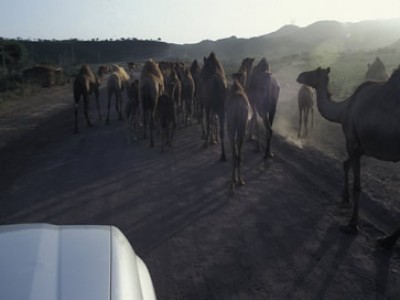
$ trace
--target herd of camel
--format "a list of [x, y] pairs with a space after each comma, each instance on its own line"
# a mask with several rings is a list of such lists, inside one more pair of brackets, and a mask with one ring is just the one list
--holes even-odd
[[[161, 128], [162, 138], [162, 152], [165, 144], [170, 146], [174, 130], [179, 122], [187, 125], [193, 116], [197, 116], [201, 122], [205, 148], [220, 139], [222, 161], [226, 160], [224, 144], [225, 125], [231, 146], [233, 165], [231, 184], [231, 190], [235, 191], [235, 186], [244, 184], [241, 174], [242, 148], [246, 135], [252, 139], [255, 133], [257, 137], [257, 147], [260, 148], [260, 124], [265, 128], [265, 160], [272, 157], [270, 146], [273, 122], [280, 91], [279, 83], [265, 58], [261, 59], [254, 67], [254, 58], [245, 58], [237, 72], [232, 75], [232, 84], [229, 85], [222, 65], [213, 52], [208, 57], [204, 57], [202, 68], [195, 59], [191, 66], [181, 63], [156, 62], [150, 59], [142, 66], [140, 78], [131, 82], [128, 73], [121, 67], [115, 65], [107, 81], [108, 102], [106, 123], [109, 124], [111, 98], [115, 95], [118, 118], [122, 119], [121, 91], [126, 87], [129, 98], [126, 115], [129, 121], [136, 120], [141, 114], [145, 139], [147, 134], [147, 123], [150, 131], [150, 146], [154, 146], [153, 131], [157, 128]], [[363, 154], [380, 160], [396, 162], [400, 160], [400, 66], [386, 81], [366, 81], [360, 85], [351, 96], [340, 102], [332, 101], [328, 89], [330, 68], [319, 68], [298, 75], [297, 82], [302, 84], [298, 94], [299, 111], [300, 115], [298, 137], [302, 134], [301, 126], [303, 122], [306, 136], [308, 131], [307, 125], [309, 113], [313, 114], [313, 102], [316, 100], [318, 110], [325, 119], [341, 124], [345, 136], [348, 159], [343, 162], [345, 183], [343, 193], [343, 203], [349, 203], [349, 169], [353, 171], [353, 212], [349, 223], [340, 228], [346, 233], [356, 233], [358, 229], [358, 210], [361, 191], [360, 178], [360, 159]], [[88, 114], [88, 98], [90, 93], [95, 93], [99, 118], [102, 119], [98, 99], [100, 82], [87, 65], [83, 65], [74, 82], [75, 114], [75, 132], [79, 132], [77, 119], [79, 99], [83, 97], [85, 118], [88, 126], [92, 126]], [[400, 236], [400, 228], [392, 234], [379, 240], [379, 245], [385, 248], [392, 248]]]

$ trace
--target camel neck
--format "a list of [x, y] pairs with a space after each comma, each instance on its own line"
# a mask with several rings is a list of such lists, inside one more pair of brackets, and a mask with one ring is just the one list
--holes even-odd
[[317, 105], [318, 109], [323, 117], [329, 121], [337, 123], [341, 123], [343, 116], [347, 106], [348, 101], [336, 102], [332, 101], [330, 94], [326, 85], [316, 87], [317, 101]]

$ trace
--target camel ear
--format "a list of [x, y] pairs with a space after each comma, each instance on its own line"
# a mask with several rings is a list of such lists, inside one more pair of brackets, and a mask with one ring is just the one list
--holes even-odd
[[329, 66], [326, 70], [326, 73], [329, 74], [330, 72], [330, 68]]

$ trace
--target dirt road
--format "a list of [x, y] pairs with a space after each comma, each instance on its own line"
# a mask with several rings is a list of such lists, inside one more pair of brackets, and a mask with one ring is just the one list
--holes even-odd
[[[341, 161], [335, 155], [342, 150], [323, 153], [322, 147], [330, 149], [329, 141], [325, 143], [323, 137], [335, 144], [340, 133], [331, 131], [331, 137], [315, 132], [308, 142], [300, 142], [293, 138], [293, 127], [285, 126], [294, 120], [282, 117], [292, 106], [293, 91], [283, 92], [277, 118], [277, 134], [271, 145], [276, 157], [265, 165], [261, 153], [254, 153], [252, 143], [245, 144], [243, 174], [247, 183], [232, 196], [229, 192], [229, 179], [231, 168], [230, 151], [227, 164], [219, 162], [219, 146], [203, 149], [198, 126], [178, 129], [172, 148], [161, 154], [158, 136], [155, 148], [149, 148], [149, 141], [130, 141], [125, 123], [118, 122], [115, 112], [111, 111], [111, 125], [107, 126], [101, 121], [94, 121], [94, 128], [86, 128], [81, 117], [79, 134], [73, 135], [72, 95], [68, 86], [45, 92], [30, 100], [31, 106], [21, 109], [17, 106], [1, 110], [0, 119], [1, 148], [0, 153], [0, 223], [47, 222], [57, 224], [110, 224], [118, 226], [126, 235], [137, 252], [147, 265], [152, 277], [158, 299], [400, 299], [400, 244], [391, 251], [380, 250], [375, 244], [376, 239], [397, 226], [400, 219], [397, 184], [400, 179], [395, 166], [366, 160], [363, 166], [363, 189], [360, 216], [360, 233], [355, 236], [342, 234], [337, 227], [348, 219], [351, 210], [338, 207], [342, 185]], [[106, 100], [102, 92], [103, 114]], [[96, 111], [92, 109], [92, 119], [96, 120]], [[294, 116], [293, 110], [285, 115]]]

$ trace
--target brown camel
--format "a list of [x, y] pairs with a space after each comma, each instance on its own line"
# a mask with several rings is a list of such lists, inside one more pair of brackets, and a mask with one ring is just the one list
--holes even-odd
[[90, 94], [94, 93], [95, 95], [99, 119], [102, 118], [100, 109], [99, 100], [99, 85], [100, 85], [98, 80], [91, 70], [89, 66], [85, 64], [81, 66], [81, 68], [73, 83], [73, 88], [75, 104], [75, 133], [78, 133], [78, 110], [79, 102], [81, 97], [83, 98], [84, 106], [84, 112], [88, 127], [92, 127], [88, 114], [89, 110], [89, 104], [88, 99]]
[[182, 87], [182, 102], [184, 106], [184, 118], [185, 126], [188, 126], [189, 122], [191, 125], [191, 121], [193, 110], [193, 103], [194, 99], [195, 87], [194, 81], [190, 71], [189, 68], [186, 67], [183, 73], [183, 76], [181, 81]]
[[257, 115], [261, 118], [266, 131], [266, 146], [264, 159], [272, 158], [272, 154], [270, 150], [270, 144], [272, 136], [272, 127], [280, 92], [280, 86], [277, 79], [272, 73], [268, 63], [264, 57], [253, 69], [248, 86], [247, 94], [254, 113], [251, 122], [255, 122], [257, 133], [257, 149], [260, 150], [260, 130]]
[[201, 106], [201, 111], [203, 115], [203, 131], [205, 138], [204, 148], [208, 146], [210, 135], [213, 140], [213, 135], [211, 133], [218, 127], [215, 120], [214, 116], [217, 117], [219, 124], [219, 133], [221, 145], [221, 161], [226, 161], [224, 142], [225, 127], [225, 105], [227, 84], [224, 70], [221, 64], [212, 51], [208, 58], [204, 57], [204, 64], [199, 77], [198, 90], [199, 102]]
[[113, 71], [108, 78], [107, 83], [108, 98], [107, 113], [107, 118], [106, 123], [109, 124], [110, 122], [109, 116], [110, 114], [111, 98], [114, 93], [116, 100], [116, 109], [119, 119], [122, 120], [122, 92], [125, 88], [129, 91], [129, 85], [130, 77], [123, 68], [117, 65], [113, 65]]
[[246, 133], [247, 125], [251, 115], [251, 108], [247, 97], [243, 87], [239, 80], [234, 78], [234, 82], [233, 84], [226, 102], [226, 107], [227, 129], [228, 137], [230, 141], [232, 151], [233, 169], [232, 173], [231, 190], [234, 191], [236, 184], [243, 185], [245, 184], [241, 176], [242, 150], [243, 143]]
[[[352, 216], [348, 224], [341, 228], [346, 232], [356, 233], [358, 229], [358, 212], [361, 189], [360, 182], [360, 159], [362, 155], [374, 157], [380, 160], [396, 162], [400, 160], [400, 68], [394, 71], [387, 82], [365, 82], [358, 87], [352, 96], [341, 102], [332, 101], [328, 89], [330, 67], [325, 69], [319, 68], [313, 71], [301, 73], [296, 80], [300, 83], [310, 85], [316, 89], [317, 97], [317, 106], [322, 116], [328, 120], [341, 124], [345, 136], [348, 158], [344, 163], [345, 186], [343, 194], [343, 201], [348, 203], [349, 197], [348, 170], [352, 168], [354, 177], [353, 190], [354, 205]], [[400, 227], [395, 233], [381, 240], [380, 244], [384, 247], [392, 247], [400, 235]]]
[[308, 119], [310, 111], [311, 113], [311, 128], [313, 128], [313, 112], [314, 110], [313, 105], [314, 107], [315, 92], [313, 88], [307, 85], [302, 85], [298, 93], [298, 101], [299, 115], [299, 119], [298, 138], [302, 137], [301, 136], [302, 130], [302, 125], [304, 124], [303, 129], [304, 127], [304, 136], [307, 137], [308, 135]]
[[180, 125], [183, 121], [183, 109], [181, 95], [182, 91], [182, 87], [181, 82], [176, 71], [174, 67], [173, 67], [169, 70], [169, 74], [166, 81], [165, 82], [166, 87], [165, 85], [166, 92], [174, 101], [174, 108], [176, 112], [177, 118], [176, 123]]
[[154, 117], [157, 104], [159, 96], [164, 93], [164, 79], [160, 69], [157, 63], [150, 59], [144, 65], [141, 71], [140, 84], [140, 94], [142, 105], [143, 112], [144, 136], [145, 140], [147, 136], [147, 123], [149, 118], [150, 132], [150, 147], [154, 147], [153, 133], [154, 129], [155, 122]]

